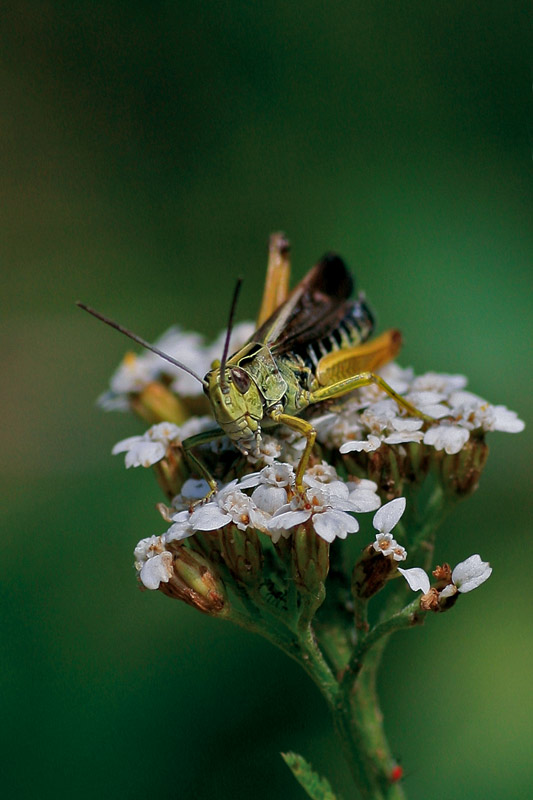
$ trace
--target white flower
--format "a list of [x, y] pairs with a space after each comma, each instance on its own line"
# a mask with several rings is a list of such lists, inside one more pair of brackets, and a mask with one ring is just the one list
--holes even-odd
[[235, 487], [236, 481], [232, 481], [225, 488], [218, 492], [213, 501], [197, 508], [191, 514], [190, 523], [195, 531], [205, 531], [219, 529], [231, 522], [242, 531], [249, 527], [263, 529], [269, 517], [255, 504], [254, 500]]
[[336, 538], [346, 538], [347, 534], [357, 532], [359, 528], [358, 522], [348, 513], [356, 510], [355, 505], [349, 501], [349, 486], [339, 481], [329, 484], [325, 484], [323, 488], [309, 488], [304, 499], [296, 495], [289, 504], [281, 507], [267, 524], [267, 530], [271, 533], [273, 541], [277, 541], [282, 533], [310, 520], [316, 533], [326, 541], [331, 542]]
[[163, 422], [153, 426], [142, 435], [130, 437], [117, 443], [112, 450], [113, 455], [126, 452], [125, 463], [127, 468], [140, 466], [149, 467], [162, 459], [165, 455], [169, 442], [178, 440], [180, 433], [180, 428], [172, 423]]
[[469, 438], [469, 431], [465, 428], [445, 422], [434, 427], [430, 427], [424, 435], [424, 444], [433, 445], [437, 451], [443, 450], [448, 454], [456, 454], [460, 451]]
[[452, 573], [452, 581], [457, 586], [459, 593], [466, 593], [476, 588], [488, 579], [492, 572], [489, 562], [483, 562], [478, 553], [471, 556], [464, 561], [459, 563], [454, 569]]
[[306, 470], [302, 481], [308, 486], [313, 487], [319, 487], [339, 480], [339, 477], [334, 467], [323, 461], [319, 464], [317, 464]]
[[185, 509], [171, 516], [173, 523], [171, 526], [161, 538], [166, 545], [174, 541], [179, 541], [191, 536], [196, 532], [191, 522], [191, 512], [187, 509]]
[[134, 552], [135, 558], [135, 566], [139, 573], [140, 580], [147, 589], [156, 590], [162, 582], [167, 583], [173, 574], [173, 558], [172, 554], [164, 549], [164, 543], [162, 537], [157, 536], [153, 536], [139, 542]]
[[406, 560], [407, 556], [407, 552], [405, 548], [397, 543], [394, 547], [392, 552], [393, 560], [397, 561], [401, 561]]
[[411, 388], [412, 391], [433, 391], [448, 396], [451, 392], [463, 389], [467, 384], [467, 379], [465, 376], [458, 374], [457, 375], [442, 373], [429, 372], [417, 377], [412, 381]]
[[255, 487], [251, 499], [259, 510], [271, 515], [275, 513], [279, 508], [287, 503], [287, 492], [286, 488], [294, 484], [295, 479], [294, 468], [289, 463], [275, 463], [264, 467], [261, 471], [244, 476], [238, 484], [240, 489]]
[[260, 485], [260, 484], [278, 487], [286, 487], [293, 484], [295, 479], [293, 465], [283, 462], [279, 463], [277, 462], [273, 464], [265, 466], [261, 471], [245, 475], [239, 482], [239, 488], [243, 489]]
[[378, 531], [373, 546], [376, 552], [381, 552], [385, 556], [392, 555], [396, 561], [405, 560], [407, 554], [404, 548], [398, 544], [392, 536], [391, 531], [399, 521], [405, 510], [406, 505], [406, 501], [404, 497], [394, 499], [380, 508], [374, 516], [373, 521], [374, 528]]
[[519, 433], [523, 431], [525, 427], [525, 423], [520, 419], [518, 417], [516, 412], [510, 410], [506, 406], [500, 405], [491, 407], [494, 415], [492, 426], [490, 430], [512, 433]]
[[281, 455], [281, 444], [273, 436], [262, 434], [262, 438], [259, 444], [259, 451], [257, 455], [250, 453], [247, 460], [251, 463], [258, 463], [273, 464]]
[[373, 547], [376, 552], [381, 552], [385, 556], [391, 555], [394, 551], [394, 548], [397, 544], [391, 533], [378, 533], [373, 544]]

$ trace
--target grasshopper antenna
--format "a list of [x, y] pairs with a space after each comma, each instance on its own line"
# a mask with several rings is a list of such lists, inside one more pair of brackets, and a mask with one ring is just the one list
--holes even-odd
[[242, 284], [242, 278], [238, 278], [234, 291], [230, 311], [228, 325], [220, 367], [220, 387], [223, 393], [227, 393], [228, 387], [226, 380], [225, 370], [233, 322], [237, 301]]
[[106, 317], [102, 314], [94, 309], [78, 301], [76, 305], [103, 322], [152, 352], [188, 373], [200, 382], [205, 389], [209, 384], [203, 379], [190, 368], [173, 358], [131, 331], [125, 328], [116, 322]]

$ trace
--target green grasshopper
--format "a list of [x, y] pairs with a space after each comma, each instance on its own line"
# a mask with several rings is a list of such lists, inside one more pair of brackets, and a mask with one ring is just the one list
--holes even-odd
[[412, 415], [431, 420], [394, 391], [374, 370], [395, 357], [401, 345], [401, 334], [396, 330], [388, 331], [368, 343], [375, 322], [363, 296], [351, 301], [353, 282], [344, 262], [335, 254], [326, 254], [290, 293], [288, 288], [290, 271], [289, 244], [282, 233], [271, 235], [267, 273], [257, 330], [240, 350], [228, 357], [229, 338], [239, 285], [235, 290], [223, 354], [220, 361], [213, 362], [211, 370], [202, 378], [190, 369], [123, 327], [79, 302], [82, 308], [195, 377], [201, 382], [219, 427], [188, 438], [181, 443], [189, 463], [206, 479], [210, 488], [205, 500], [217, 491], [216, 481], [192, 450], [200, 445], [226, 435], [243, 454], [258, 456], [262, 429], [283, 424], [306, 437], [306, 444], [295, 473], [295, 487], [298, 494], [304, 495], [303, 477], [316, 439], [316, 431], [311, 422], [299, 416], [309, 406], [344, 395], [360, 387], [375, 384]]

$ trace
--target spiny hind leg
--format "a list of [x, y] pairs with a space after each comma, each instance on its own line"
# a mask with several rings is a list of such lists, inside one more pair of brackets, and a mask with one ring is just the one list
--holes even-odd
[[412, 415], [420, 418], [428, 422], [434, 422], [433, 418], [425, 414], [400, 395], [378, 375], [372, 372], [363, 372], [327, 386], [323, 386], [310, 394], [310, 403], [316, 403], [342, 396], [355, 389], [374, 384], [395, 400], [398, 405]]
[[296, 470], [295, 481], [295, 486], [297, 491], [300, 495], [304, 495], [305, 489], [303, 483], [303, 478], [317, 435], [315, 428], [309, 422], [298, 417], [285, 414], [279, 409], [275, 409], [270, 412], [271, 418], [277, 423], [282, 424], [302, 434], [306, 439], [306, 445]]

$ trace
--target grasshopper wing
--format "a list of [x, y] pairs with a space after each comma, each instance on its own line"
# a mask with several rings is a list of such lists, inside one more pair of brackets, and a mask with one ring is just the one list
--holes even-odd
[[340, 324], [346, 313], [348, 302], [353, 286], [352, 279], [342, 259], [334, 254], [327, 254], [311, 270], [294, 289], [286, 300], [251, 337], [251, 341], [267, 345], [274, 354], [281, 354], [309, 342], [322, 339], [327, 336]]

